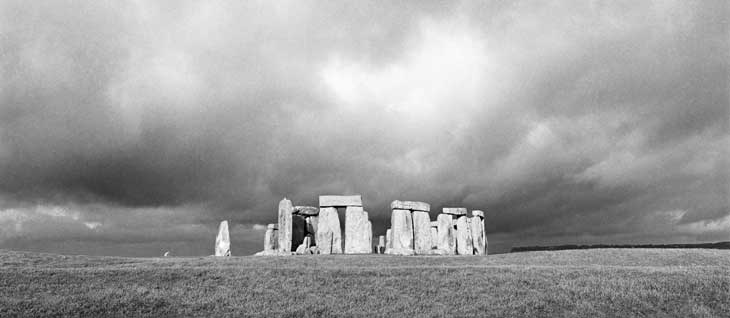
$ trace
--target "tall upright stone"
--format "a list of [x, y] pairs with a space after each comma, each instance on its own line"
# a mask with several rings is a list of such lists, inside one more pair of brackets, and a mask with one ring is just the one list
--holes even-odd
[[460, 255], [473, 255], [473, 247], [469, 219], [466, 215], [462, 215], [457, 218], [456, 223], [456, 241], [457, 253]]
[[392, 238], [393, 246], [391, 250], [391, 254], [402, 255], [411, 255], [415, 253], [414, 249], [413, 232], [413, 223], [410, 210], [394, 209], [392, 212], [391, 220]]
[[454, 255], [456, 252], [456, 246], [454, 238], [453, 225], [453, 219], [452, 215], [443, 213], [437, 216], [438, 228], [438, 250], [442, 253], [448, 255]]
[[215, 251], [215, 256], [231, 256], [229, 231], [228, 222], [225, 220], [220, 223], [218, 233], [216, 238]]
[[393, 245], [392, 240], [392, 231], [389, 227], [386, 231], [386, 251], [390, 249], [392, 249]]
[[278, 239], [275, 235], [276, 228], [276, 224], [268, 224], [267, 229], [265, 233], [264, 244], [264, 251], [269, 252], [275, 251], [277, 248], [277, 239]]
[[278, 243], [278, 249], [281, 254], [291, 253], [292, 249], [292, 220], [293, 206], [291, 201], [285, 198], [279, 202], [278, 213], [278, 228], [279, 232]]
[[316, 215], [309, 216], [305, 218], [307, 228], [306, 232], [308, 235], [311, 234], [313, 238], [311, 244], [313, 245], [317, 245], [316, 240], [316, 236], [318, 225], [318, 221], [319, 219], [318, 214]]
[[487, 255], [486, 244], [486, 239], [484, 225], [484, 212], [479, 210], [473, 210], [472, 213], [471, 223], [470, 226], [472, 239], [474, 247], [474, 255]]
[[431, 223], [429, 213], [424, 211], [412, 211], [413, 226], [414, 246], [415, 254], [429, 254], [431, 249]]
[[372, 234], [369, 226], [368, 213], [364, 211], [361, 206], [348, 206], [345, 211], [345, 248], [344, 252], [347, 254], [366, 254], [372, 252], [371, 239]]
[[338, 216], [337, 209], [333, 207], [324, 207], [320, 209], [318, 227], [315, 241], [317, 242], [321, 254], [342, 254], [342, 245], [340, 224]]
[[382, 254], [385, 252], [386, 246], [386, 238], [384, 235], [380, 235], [378, 238], [377, 252], [378, 254]]

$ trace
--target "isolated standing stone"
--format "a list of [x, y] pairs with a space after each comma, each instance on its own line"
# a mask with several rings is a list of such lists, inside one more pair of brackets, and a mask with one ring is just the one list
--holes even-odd
[[345, 211], [345, 248], [344, 252], [347, 254], [360, 254], [371, 253], [372, 248], [370, 242], [371, 233], [370, 233], [368, 216], [367, 212], [363, 211], [363, 208], [358, 206], [348, 206]]
[[450, 255], [454, 255], [456, 251], [453, 229], [453, 219], [452, 215], [442, 213], [437, 216], [438, 228], [438, 249], [445, 254]]
[[[483, 211], [476, 210], [472, 211], [472, 215], [470, 227], [471, 231], [472, 240], [474, 247], [474, 255], [486, 255], [486, 245], [484, 224], [483, 215]], [[481, 213], [474, 213], [479, 212]]]
[[337, 209], [333, 207], [325, 207], [320, 209], [317, 233], [315, 241], [316, 240], [321, 254], [342, 254], [342, 249], [341, 232]]
[[292, 250], [292, 218], [293, 206], [291, 201], [285, 198], [280, 201], [278, 209], [278, 249], [280, 253], [290, 253]]
[[362, 200], [360, 195], [340, 196], [342, 195], [320, 195], [319, 198], [319, 207], [339, 207], [358, 206], [362, 206]]
[[215, 251], [215, 256], [231, 256], [228, 222], [224, 220], [220, 223], [219, 228], [218, 234], [216, 238]]
[[457, 253], [460, 255], [473, 255], [473, 247], [469, 221], [469, 218], [465, 215], [458, 217], [456, 221], [456, 237]]
[[428, 212], [420, 211], [412, 211], [413, 228], [414, 242], [414, 247], [416, 254], [428, 254], [431, 249], [431, 224], [430, 217]]
[[409, 210], [396, 209], [392, 211], [391, 224], [392, 234], [392, 245], [391, 253], [401, 255], [410, 255], [414, 253], [413, 230], [413, 225], [411, 213]]

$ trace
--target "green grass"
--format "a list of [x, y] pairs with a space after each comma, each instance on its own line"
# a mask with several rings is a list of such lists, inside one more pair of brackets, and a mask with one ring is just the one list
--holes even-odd
[[527, 317], [730, 317], [730, 250], [632, 249], [605, 249], [548, 252], [531, 252], [473, 257], [402, 257], [377, 255], [361, 256], [333, 255], [282, 257], [124, 258], [73, 256], [20, 252], [0, 251], [0, 317], [27, 316], [211, 316], [316, 317], [321, 316], [410, 317], [433, 316]]

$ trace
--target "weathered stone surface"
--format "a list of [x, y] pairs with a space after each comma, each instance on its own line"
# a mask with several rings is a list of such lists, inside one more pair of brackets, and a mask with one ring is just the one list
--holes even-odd
[[430, 212], [430, 204], [424, 202], [414, 201], [404, 201], [396, 200], [391, 203], [391, 210], [397, 209], [408, 210]]
[[470, 227], [469, 217], [464, 215], [458, 217], [456, 221], [456, 240], [457, 254], [462, 255], [473, 255], [473, 247], [471, 234]]
[[345, 211], [345, 248], [344, 252], [347, 254], [364, 254], [371, 253], [372, 249], [371, 244], [371, 231], [367, 212], [363, 211], [363, 207], [348, 206]]
[[446, 255], [454, 255], [456, 251], [455, 241], [454, 237], [453, 228], [453, 218], [451, 214], [441, 214], [437, 215], [438, 229], [438, 245], [437, 243], [438, 250], [440, 250]]
[[458, 208], [448, 207], [444, 207], [442, 210], [443, 213], [457, 216], [466, 215], [467, 213], [467, 209], [465, 208]]
[[432, 226], [430, 227], [438, 227], [438, 221], [431, 221], [430, 225]]
[[305, 219], [306, 225], [307, 227], [306, 232], [309, 236], [310, 233], [313, 237], [312, 241], [312, 245], [316, 245], [316, 236], [318, 225], [319, 216], [307, 216]]
[[292, 246], [297, 247], [302, 243], [307, 232], [307, 226], [306, 221], [304, 216], [300, 215], [292, 215]]
[[[365, 231], [367, 236], [368, 242], [367, 246], [368, 248], [368, 253], [372, 253], [373, 247], [373, 240], [372, 227], [372, 223], [370, 220], [367, 222], [367, 226]], [[367, 217], [367, 213], [366, 211], [366, 215]]]
[[215, 256], [231, 256], [229, 231], [228, 222], [225, 220], [220, 223], [215, 245]]
[[414, 247], [416, 254], [427, 254], [431, 249], [431, 224], [430, 217], [428, 212], [420, 211], [412, 211], [413, 230], [414, 242]]
[[315, 238], [321, 254], [342, 254], [342, 245], [340, 224], [338, 216], [337, 209], [333, 207], [326, 207], [320, 209], [317, 233]]
[[291, 201], [285, 198], [280, 201], [278, 209], [278, 227], [279, 231], [278, 236], [278, 250], [281, 252], [292, 252], [292, 216], [293, 206]]
[[382, 246], [385, 247], [386, 245], [386, 237], [384, 235], [380, 235], [378, 238], [378, 246]]
[[267, 229], [271, 229], [274, 230], [278, 229], [278, 225], [276, 224], [268, 224], [267, 227]]
[[310, 250], [309, 250], [311, 242], [311, 238], [310, 236], [306, 236], [303, 241], [297, 248], [296, 250], [296, 254], [299, 255], [311, 254]]
[[362, 200], [360, 195], [341, 196], [339, 195], [323, 195], [319, 197], [319, 207], [337, 207], [358, 206], [362, 206]]
[[[413, 231], [413, 225], [411, 212], [408, 210], [396, 209], [392, 211], [391, 224], [392, 234], [392, 249], [395, 253], [396, 250], [414, 250]], [[406, 253], [401, 251], [399, 254]]]
[[475, 255], [486, 255], [486, 248], [484, 230], [484, 220], [477, 216], [471, 218], [470, 228], [473, 246]]
[[265, 233], [264, 242], [264, 251], [276, 250], [276, 240], [274, 232], [277, 231], [271, 228], [268, 228]]
[[392, 248], [392, 231], [389, 227], [386, 231], [386, 249], [388, 249]]
[[318, 207], [306, 206], [295, 206], [292, 213], [296, 214], [308, 216], [317, 215], [319, 214], [319, 209]]
[[431, 249], [437, 249], [438, 247], [438, 228], [433, 226], [430, 228], [431, 240]]
[[482, 220], [485, 216], [484, 212], [481, 210], [472, 210], [472, 216], [477, 216], [482, 218]]

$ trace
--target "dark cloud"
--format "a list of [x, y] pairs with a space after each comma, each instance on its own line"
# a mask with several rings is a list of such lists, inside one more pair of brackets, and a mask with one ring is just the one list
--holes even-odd
[[730, 184], [727, 159], [730, 143], [728, 5], [722, 1], [641, 3], [631, 2], [417, 2], [337, 4], [230, 2], [83, 3], [3, 1], [0, 5], [0, 114], [0, 247], [99, 254], [155, 255], [173, 248], [180, 254], [208, 254], [218, 221], [229, 218], [239, 254], [252, 253], [261, 246], [260, 224], [274, 222], [277, 202], [285, 195], [299, 204], [316, 204], [317, 194], [362, 193], [377, 232], [383, 232], [389, 221], [388, 203], [394, 199], [424, 200], [436, 207], [458, 205], [487, 210], [490, 240], [500, 251], [512, 245], [547, 243], [695, 241], [730, 240]]

